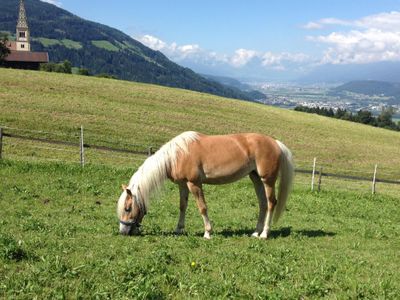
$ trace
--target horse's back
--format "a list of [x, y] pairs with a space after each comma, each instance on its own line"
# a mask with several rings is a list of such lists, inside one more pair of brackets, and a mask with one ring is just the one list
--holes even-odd
[[[175, 174], [176, 179], [189, 180], [187, 181], [199, 180], [205, 183], [217, 184], [235, 181], [239, 179], [253, 171], [257, 171], [261, 175], [271, 172], [269, 167], [275, 168], [279, 167], [277, 161], [279, 160], [280, 150], [274, 139], [265, 135], [254, 133], [243, 133], [245, 134], [215, 135], [216, 136], [199, 134], [198, 139], [190, 144], [188, 154], [182, 156], [178, 162]], [[273, 169], [272, 173], [276, 173]]]

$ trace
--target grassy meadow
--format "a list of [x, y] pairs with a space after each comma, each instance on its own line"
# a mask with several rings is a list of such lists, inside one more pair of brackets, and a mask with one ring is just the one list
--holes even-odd
[[[127, 148], [139, 145], [144, 147], [161, 145], [183, 131], [194, 130], [208, 134], [223, 134], [237, 132], [259, 132], [273, 136], [286, 144], [294, 153], [297, 167], [311, 167], [314, 156], [327, 172], [348, 173], [371, 176], [375, 164], [379, 165], [378, 172], [392, 179], [400, 179], [400, 133], [338, 120], [251, 103], [223, 98], [184, 90], [168, 88], [152, 85], [70, 75], [2, 69], [0, 73], [0, 125], [20, 129], [44, 131], [36, 136], [78, 142], [80, 125], [85, 127], [85, 143]], [[14, 151], [5, 151], [5, 155], [29, 157], [36, 152], [29, 147], [18, 147], [13, 139]], [[30, 136], [36, 134], [31, 132], [22, 132]]]
[[132, 170], [93, 165], [83, 169], [76, 165], [6, 161], [0, 162], [1, 189], [0, 203], [0, 298], [13, 299], [64, 299], [108, 299], [186, 299], [190, 298], [209, 299], [241, 298], [250, 299], [396, 299], [400, 290], [399, 255], [400, 242], [399, 229], [398, 198], [380, 195], [374, 197], [357, 193], [332, 191], [312, 193], [297, 185], [288, 205], [288, 210], [273, 229], [271, 238], [266, 241], [249, 237], [256, 223], [257, 203], [250, 181], [243, 180], [235, 184], [223, 186], [207, 186], [205, 191], [215, 232], [211, 241], [203, 240], [203, 226], [192, 197], [188, 207], [186, 235], [177, 237], [172, 234], [178, 218], [178, 194], [175, 186], [167, 184], [164, 191], [153, 204], [143, 223], [143, 236], [128, 237], [118, 236], [118, 222], [115, 215], [115, 202], [119, 193], [115, 187], [131, 176]]
[[[87, 166], [80, 168], [77, 148], [5, 138], [0, 166], [0, 298], [9, 299], [255, 299], [397, 299], [400, 292], [400, 241], [399, 188], [378, 184], [378, 194], [371, 197], [369, 183], [345, 183], [331, 179], [322, 179], [329, 187], [318, 193], [309, 191], [309, 176], [297, 175], [293, 192], [285, 213], [267, 241], [250, 238], [256, 223], [258, 205], [251, 182], [247, 179], [226, 186], [205, 186], [205, 194], [214, 231], [211, 241], [204, 240], [202, 220], [191, 196], [187, 216], [186, 235], [173, 236], [179, 212], [178, 189], [168, 182], [163, 192], [155, 197], [148, 215], [144, 218], [141, 236], [127, 237], [119, 236], [115, 202], [119, 196], [121, 183], [126, 184], [145, 156], [87, 150]], [[0, 124], [8, 133], [78, 142], [80, 125], [85, 127], [85, 143], [131, 149], [152, 146], [157, 147], [184, 130], [195, 130], [210, 134], [255, 131], [275, 136], [292, 149], [298, 168], [310, 168], [315, 156], [325, 171], [370, 176], [375, 164], [379, 164], [378, 175], [392, 179], [400, 179], [400, 133], [338, 120], [182, 90], [129, 82], [69, 75], [0, 69]]]

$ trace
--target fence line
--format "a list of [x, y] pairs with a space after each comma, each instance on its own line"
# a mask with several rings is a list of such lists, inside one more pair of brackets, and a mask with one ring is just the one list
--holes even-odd
[[[44, 138], [28, 137], [16, 134], [6, 133], [3, 131], [2, 137], [6, 137], [20, 139], [24, 140], [40, 142], [50, 144], [59, 145], [70, 146], [74, 146], [79, 147], [80, 143], [76, 143], [56, 140], [52, 140]], [[144, 151], [132, 150], [116, 148], [112, 147], [95, 145], [91, 144], [84, 143], [83, 146], [85, 148], [89, 148], [97, 150], [109, 151], [116, 152], [134, 154], [140, 154], [147, 155], [149, 154], [149, 150]], [[148, 149], [152, 148], [154, 147], [148, 147], [150, 148]]]
[[[316, 169], [315, 174], [319, 176], [339, 178], [342, 179], [346, 179], [358, 181], [366, 181], [371, 182], [373, 181], [373, 177], [370, 178], [357, 176], [347, 175], [337, 174], [333, 173], [329, 173], [318, 171]], [[391, 180], [375, 178], [375, 182], [385, 183], [392, 184], [396, 184], [400, 185], [400, 181], [398, 180]], [[311, 174], [312, 176], [313, 172], [312, 170], [296, 169], [296, 173]]]
[[[36, 142], [73, 147], [80, 147], [80, 163], [83, 167], [85, 163], [85, 157], [84, 153], [85, 149], [89, 149], [112, 152], [113, 153], [120, 153], [144, 155], [149, 156], [153, 154], [153, 146], [135, 145], [135, 147], [141, 147], [147, 150], [142, 151], [138, 150], [132, 150], [84, 143], [83, 127], [80, 128], [80, 136], [74, 136], [80, 140], [76, 142], [77, 143], [36, 137], [29, 137], [4, 131], [5, 128], [22, 131], [51, 134], [53, 133], [41, 131], [27, 130], [5, 127], [4, 128], [0, 127], [0, 160], [3, 156], [4, 146], [4, 137]], [[389, 184], [400, 185], [400, 180], [381, 179], [377, 177], [377, 165], [375, 165], [375, 169], [373, 173], [371, 169], [371, 177], [365, 177], [324, 172], [321, 166], [320, 171], [316, 170], [316, 157], [314, 161], [309, 163], [312, 165], [312, 170], [298, 168], [294, 169], [296, 173], [311, 175], [311, 190], [314, 190], [316, 176], [318, 176], [318, 191], [320, 191], [322, 183], [322, 177], [328, 177], [358, 181], [372, 182], [372, 194], [376, 194], [376, 183], [385, 183]], [[69, 150], [56, 148], [33, 146], [34, 148], [68, 152], [73, 154], [74, 150]], [[341, 170], [343, 171], [347, 171], [355, 173], [365, 173], [365, 172], [350, 170]], [[110, 154], [110, 156], [115, 157], [123, 158], [125, 157]], [[63, 160], [51, 159], [54, 161], [61, 161]], [[378, 173], [382, 175], [386, 173]]]
[[69, 136], [69, 134], [58, 132], [51, 132], [35, 130], [26, 129], [22, 129], [13, 127], [3, 126], [0, 125], [1, 128], [5, 129], [9, 129], [14, 131], [27, 132], [35, 133], [46, 134], [58, 136]]
[[[76, 151], [72, 150], [58, 148], [48, 147], [44, 147], [31, 145], [30, 148], [37, 149], [46, 150], [50, 150], [64, 152], [72, 153], [76, 153]], [[3, 144], [4, 145], [5, 145], [4, 141]]]

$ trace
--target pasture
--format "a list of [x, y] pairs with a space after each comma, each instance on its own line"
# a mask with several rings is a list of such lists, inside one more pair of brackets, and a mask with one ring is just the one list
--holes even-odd
[[[396, 299], [400, 291], [400, 276], [398, 270], [400, 263], [400, 223], [398, 191], [390, 186], [373, 197], [367, 188], [364, 192], [350, 190], [347, 185], [336, 183], [318, 193], [309, 192], [309, 177], [302, 175], [296, 177], [294, 190], [281, 220], [272, 227], [272, 236], [267, 241], [251, 238], [257, 219], [258, 205], [251, 181], [247, 179], [226, 186], [204, 186], [214, 233], [210, 242], [203, 239], [203, 222], [190, 195], [186, 224], [186, 236], [173, 235], [179, 212], [178, 187], [168, 182], [163, 192], [155, 197], [149, 212], [143, 222], [143, 236], [125, 237], [119, 235], [115, 201], [119, 197], [121, 184], [126, 183], [143, 160], [143, 156], [110, 156], [104, 153], [87, 151], [88, 163], [83, 170], [69, 152], [59, 154], [45, 147], [39, 151], [35, 142], [5, 139], [4, 160], [0, 160], [0, 299], [61, 299], [66, 298], [121, 299], [221, 299], [230, 298], [265, 299], [344, 299], [349, 298]], [[85, 126], [87, 142], [107, 146], [128, 147], [132, 144], [159, 146], [184, 130], [195, 130], [209, 134], [256, 131], [274, 136], [284, 142], [293, 152], [297, 167], [311, 167], [313, 156], [323, 163], [326, 171], [369, 176], [375, 164], [394, 179], [400, 178], [400, 140], [397, 132], [369, 127], [363, 125], [176, 89], [104, 79], [14, 70], [0, 70], [0, 125], [11, 128], [30, 129], [25, 134], [35, 137], [35, 129], [49, 139], [56, 137], [75, 142], [80, 125]], [[48, 162], [55, 157], [64, 162]]]
[[118, 221], [115, 214], [115, 201], [119, 195], [118, 185], [130, 178], [134, 168], [116, 168], [101, 166], [80, 167], [66, 164], [17, 162], [8, 160], [0, 162], [1, 191], [0, 196], [0, 297], [25, 299], [38, 298], [133, 298], [144, 299], [185, 298], [316, 299], [324, 297], [331, 299], [356, 298], [395, 299], [400, 291], [399, 260], [399, 229], [398, 198], [335, 191], [312, 193], [300, 186], [296, 186], [285, 213], [279, 223], [273, 227], [272, 236], [268, 241], [249, 237], [254, 229], [258, 208], [252, 184], [248, 179], [227, 186], [206, 186], [210, 217], [214, 225], [214, 235], [210, 241], [204, 240], [202, 220], [191, 196], [187, 216], [187, 235], [173, 236], [178, 216], [178, 188], [168, 183], [162, 194], [157, 196], [143, 223], [143, 236], [123, 237], [118, 234]]
[[[83, 124], [87, 143], [112, 147], [129, 148], [131, 144], [150, 146], [159, 146], [184, 131], [193, 130], [208, 134], [222, 134], [246, 132], [257, 132], [266, 134], [277, 138], [290, 148], [294, 154], [297, 168], [311, 168], [314, 156], [323, 165], [326, 172], [371, 176], [375, 164], [379, 164], [379, 173], [390, 173], [389, 179], [400, 179], [400, 133], [354, 123], [247, 102], [228, 99], [195, 92], [152, 85], [71, 75], [2, 69], [0, 73], [0, 125], [14, 128], [44, 131], [39, 136], [78, 143], [79, 129]], [[24, 157], [35, 157], [37, 151], [25, 143], [20, 148], [18, 142], [9, 146], [14, 148], [10, 154], [13, 158]], [[93, 163], [121, 164], [120, 159], [111, 159], [97, 156], [92, 159]], [[48, 152], [46, 157], [58, 159], [52, 153]], [[28, 136], [37, 136], [27, 131]]]

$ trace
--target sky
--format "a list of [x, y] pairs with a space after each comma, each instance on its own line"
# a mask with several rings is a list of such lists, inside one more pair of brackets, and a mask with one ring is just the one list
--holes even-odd
[[59, 6], [83, 18], [104, 24], [118, 29], [151, 48], [163, 52], [167, 57], [181, 65], [189, 67], [198, 72], [211, 74], [245, 78], [256, 77], [289, 79], [297, 77], [323, 65], [369, 64], [385, 61], [400, 61], [400, 0], [225, 0], [154, 0], [150, 1], [136, 0], [99, 0], [93, 1], [71, 0], [42, 0]]

